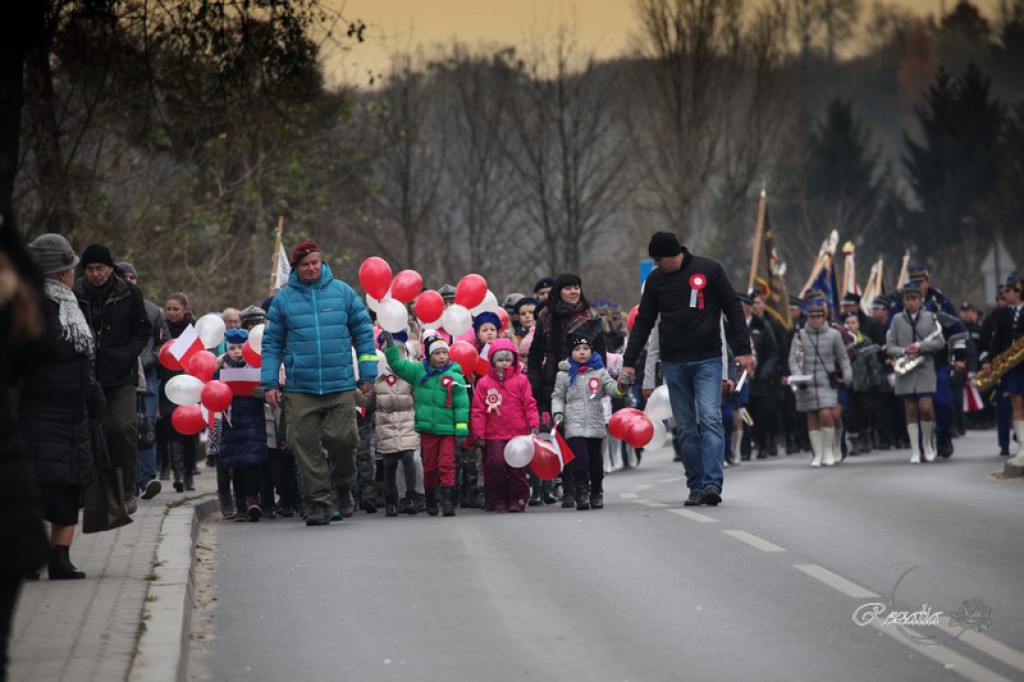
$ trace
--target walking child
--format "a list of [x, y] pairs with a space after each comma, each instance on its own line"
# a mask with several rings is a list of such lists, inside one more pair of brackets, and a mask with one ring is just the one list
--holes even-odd
[[553, 418], [556, 424], [561, 424], [567, 441], [575, 458], [570, 464], [575, 490], [576, 510], [603, 509], [603, 478], [602, 441], [608, 433], [602, 403], [602, 397], [622, 397], [615, 380], [606, 370], [599, 354], [593, 352], [591, 339], [582, 334], [574, 333], [568, 336], [567, 345], [571, 350], [570, 358], [560, 362], [551, 401]]
[[439, 487], [444, 516], [454, 516], [455, 456], [456, 440], [464, 441], [468, 434], [469, 404], [465, 381], [457, 365], [450, 360], [448, 343], [441, 336], [431, 336], [424, 339], [425, 360], [421, 363], [415, 363], [403, 358], [390, 333], [385, 332], [380, 335], [388, 363], [395, 374], [413, 386], [415, 406], [415, 431], [420, 434], [428, 515], [438, 515], [438, 489]]
[[529, 381], [522, 372], [515, 344], [510, 339], [500, 338], [493, 342], [490, 349], [490, 369], [487, 375], [479, 379], [475, 387], [470, 423], [475, 440], [482, 444], [486, 502], [486, 507], [498, 512], [524, 512], [530, 490], [525, 469], [509, 467], [504, 458], [505, 445], [514, 437], [525, 435], [539, 428], [539, 416]]
[[[221, 422], [219, 461], [231, 470], [238, 518], [258, 522], [263, 514], [263, 505], [273, 505], [273, 500], [261, 500], [263, 469], [269, 461], [264, 410], [262, 398], [236, 395], [232, 400], [228, 413]], [[247, 366], [242, 352], [249, 333], [240, 329], [229, 329], [225, 334], [227, 350], [221, 361], [221, 367], [241, 368]], [[242, 518], [243, 508], [246, 514]]]
[[[359, 397], [360, 405], [366, 407], [368, 413], [374, 412], [377, 453], [382, 458], [385, 492], [385, 517], [396, 517], [399, 512], [412, 515], [417, 513], [415, 506], [416, 470], [414, 459], [415, 452], [420, 446], [420, 437], [415, 428], [414, 387], [381, 362], [379, 372], [374, 384], [374, 391]], [[392, 335], [402, 359], [408, 359], [407, 341], [409, 336], [405, 331]], [[402, 463], [406, 486], [406, 494], [399, 505], [397, 482], [398, 462]], [[380, 334], [378, 344], [383, 341]]]

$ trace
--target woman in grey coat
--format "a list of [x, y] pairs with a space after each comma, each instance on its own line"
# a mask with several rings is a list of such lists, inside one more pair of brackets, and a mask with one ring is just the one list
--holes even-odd
[[790, 350], [789, 363], [791, 376], [808, 376], [808, 381], [792, 382], [796, 389], [796, 408], [807, 415], [808, 430], [813, 454], [811, 467], [830, 466], [836, 464], [835, 431], [838, 425], [832, 410], [838, 403], [838, 383], [835, 376], [841, 370], [842, 384], [852, 385], [852, 368], [840, 333], [828, 325], [825, 316], [825, 300], [816, 298], [808, 304], [807, 311], [808, 322], [805, 327], [797, 332]]
[[920, 433], [926, 462], [934, 462], [936, 455], [932, 442], [935, 425], [933, 398], [936, 388], [936, 376], [933, 355], [944, 347], [945, 343], [935, 314], [922, 309], [922, 293], [916, 283], [911, 282], [903, 286], [904, 311], [893, 317], [887, 336], [886, 352], [889, 356], [897, 359], [897, 363], [921, 361], [912, 369], [901, 374], [898, 365], [895, 377], [895, 394], [903, 398], [912, 453], [910, 463], [921, 462], [921, 455], [918, 450], [918, 419], [920, 415]]

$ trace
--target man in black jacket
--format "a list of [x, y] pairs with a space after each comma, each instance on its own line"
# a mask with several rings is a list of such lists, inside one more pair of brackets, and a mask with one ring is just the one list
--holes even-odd
[[91, 244], [84, 251], [81, 260], [84, 276], [76, 282], [73, 288], [82, 310], [94, 334], [96, 343], [96, 375], [103, 389], [107, 403], [107, 416], [104, 427], [112, 464], [122, 469], [128, 512], [133, 512], [136, 506], [137, 454], [137, 436], [135, 422], [139, 356], [150, 341], [153, 330], [141, 291], [129, 283], [117, 272], [109, 248], [98, 244]]
[[720, 504], [723, 481], [724, 433], [721, 418], [722, 379], [723, 375], [720, 321], [724, 313], [727, 319], [727, 339], [732, 345], [738, 363], [752, 375], [754, 368], [749, 336], [739, 299], [720, 264], [712, 260], [695, 256], [682, 246], [674, 233], [658, 232], [649, 241], [649, 255], [654, 259], [656, 268], [647, 279], [623, 361], [619, 382], [628, 386], [635, 378], [635, 365], [657, 320], [661, 362], [675, 421], [683, 431], [683, 461], [690, 493], [685, 505]]
[[757, 367], [749, 382], [750, 410], [754, 423], [752, 430], [753, 440], [757, 449], [757, 459], [763, 459], [768, 457], [770, 446], [775, 444], [777, 418], [775, 414], [778, 404], [776, 387], [778, 383], [778, 371], [780, 358], [779, 341], [773, 327], [763, 316], [763, 298], [756, 294], [760, 301], [759, 306], [753, 296], [744, 294], [739, 296], [751, 341], [754, 356], [757, 362]]

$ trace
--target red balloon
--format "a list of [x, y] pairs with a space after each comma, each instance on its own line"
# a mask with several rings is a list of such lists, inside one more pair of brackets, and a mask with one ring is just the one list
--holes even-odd
[[613, 413], [608, 423], [608, 431], [611, 436], [620, 440], [625, 440], [627, 433], [627, 428], [630, 423], [631, 419], [637, 415], [644, 416], [643, 412], [635, 408], [624, 408]]
[[167, 369], [173, 371], [182, 371], [183, 369], [178, 360], [171, 354], [170, 349], [174, 342], [173, 338], [162, 345], [158, 353], [158, 359], [161, 365]]
[[477, 274], [470, 274], [463, 277], [456, 286], [456, 293], [455, 300], [457, 304], [461, 305], [470, 310], [480, 305], [485, 299], [488, 289], [486, 280], [481, 276]]
[[561, 463], [554, 450], [554, 446], [549, 442], [534, 436], [534, 455], [530, 463], [531, 470], [541, 479], [549, 480], [555, 478], [560, 473], [562, 468]]
[[638, 306], [634, 306], [628, 314], [627, 323], [628, 330], [632, 331], [638, 311]]
[[233, 397], [233, 393], [231, 387], [225, 382], [217, 380], [207, 382], [203, 388], [201, 394], [201, 403], [211, 412], [224, 412], [230, 407]]
[[625, 440], [631, 447], [638, 448], [646, 446], [651, 440], [654, 434], [654, 427], [649, 418], [644, 415], [632, 415], [627, 423], [624, 441]]
[[242, 353], [243, 357], [247, 364], [253, 367], [260, 367], [262, 363], [261, 354], [256, 352], [251, 346], [248, 340], [243, 345]]
[[212, 378], [216, 370], [217, 358], [211, 351], [204, 350], [195, 353], [189, 362], [187, 373], [205, 382], [209, 382]]
[[421, 323], [429, 324], [437, 321], [443, 313], [444, 309], [444, 304], [443, 299], [437, 291], [428, 290], [417, 296], [414, 306], [414, 313]]
[[461, 366], [463, 376], [467, 377], [476, 369], [479, 358], [479, 354], [474, 346], [468, 342], [460, 340], [452, 344], [449, 351], [450, 357]]
[[403, 270], [395, 275], [391, 285], [391, 294], [392, 298], [400, 302], [405, 303], [411, 302], [419, 295], [422, 290], [423, 283], [420, 274], [413, 270]]
[[183, 406], [177, 406], [172, 414], [172, 424], [177, 431], [184, 435], [192, 435], [197, 434], [202, 431], [206, 424], [203, 418], [201, 407], [198, 403], [193, 405]]
[[385, 260], [379, 257], [374, 256], [368, 258], [361, 264], [358, 275], [359, 281], [365, 292], [376, 299], [383, 299], [391, 285], [392, 275], [391, 269]]
[[479, 357], [476, 366], [476, 374], [482, 377], [488, 375], [491, 366], [489, 361], [483, 357]]
[[610, 417], [608, 424], [608, 431], [611, 436], [622, 441], [626, 435], [627, 417], [623, 410], [619, 410]]
[[508, 328], [510, 321], [509, 315], [504, 308], [498, 308], [496, 312], [501, 322], [499, 333], [503, 332]]

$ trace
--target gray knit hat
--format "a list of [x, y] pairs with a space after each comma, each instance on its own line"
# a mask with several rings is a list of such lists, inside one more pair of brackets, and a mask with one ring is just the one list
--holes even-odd
[[66, 271], [75, 267], [80, 261], [67, 239], [59, 234], [48, 233], [38, 237], [27, 246], [31, 259], [38, 269], [41, 275], [45, 276]]

